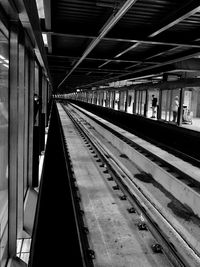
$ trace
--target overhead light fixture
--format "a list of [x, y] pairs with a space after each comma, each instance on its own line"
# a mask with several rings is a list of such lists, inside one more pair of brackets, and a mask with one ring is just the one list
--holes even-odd
[[112, 61], [110, 60], [108, 60], [102, 64], [97, 67], [100, 68], [106, 65]]
[[45, 18], [44, 9], [44, 5], [43, 0], [36, 0], [37, 7], [38, 11], [38, 14], [40, 19], [44, 19]]
[[163, 79], [163, 76], [158, 76], [156, 77], [151, 77], [154, 79], [161, 79], [159, 80]]
[[140, 43], [141, 42], [138, 42], [136, 43], [123, 51], [115, 56], [115, 58], [117, 58], [124, 54], [137, 47]]
[[5, 59], [5, 57], [1, 55], [0, 54], [0, 59], [6, 60]]
[[107, 33], [121, 18], [131, 7], [137, 0], [130, 0], [126, 1], [122, 7], [108, 22], [106, 26], [104, 25], [102, 30], [100, 32], [99, 38], [103, 38]]
[[42, 33], [42, 34], [44, 45], [48, 47], [48, 43], [47, 34], [46, 33]]

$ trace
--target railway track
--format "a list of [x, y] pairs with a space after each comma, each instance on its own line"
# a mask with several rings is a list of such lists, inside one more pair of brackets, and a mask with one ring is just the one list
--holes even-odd
[[[176, 149], [174, 145], [173, 147], [173, 143], [167, 144], [168, 143], [164, 140], [165, 141], [159, 141], [152, 136], [150, 137], [145, 133], [140, 130], [136, 130], [131, 127], [128, 126], [127, 123], [122, 121], [121, 118], [118, 121], [115, 117], [114, 119], [114, 123], [120, 127], [131, 133], [140, 137], [148, 142], [149, 142], [162, 149], [174, 155], [191, 164], [197, 167], [200, 167], [200, 162], [199, 155], [198, 151], [195, 155], [188, 153], [184, 153], [184, 151], [182, 151], [181, 147], [177, 148]], [[113, 117], [102, 115], [105, 116], [105, 119], [111, 122], [113, 122]], [[81, 103], [78, 103], [78, 107], [79, 105]], [[94, 114], [99, 114], [98, 112]], [[123, 118], [126, 120], [126, 117]], [[112, 108], [111, 110], [108, 111], [112, 111]], [[83, 101], [82, 105], [84, 103]], [[185, 144], [181, 145], [184, 146], [184, 145]], [[131, 114], [126, 114], [129, 115]]]
[[[155, 163], [160, 166], [168, 172], [173, 173], [176, 178], [181, 180], [184, 184], [184, 182], [190, 187], [198, 192], [200, 192], [199, 187], [200, 189], [200, 180], [198, 181], [194, 179], [188, 175], [180, 169], [177, 168], [173, 165], [168, 163], [163, 159], [155, 154], [156, 153], [152, 153], [147, 149], [146, 149], [142, 146], [119, 133], [112, 129], [108, 127], [99, 121], [95, 120], [95, 118], [90, 118], [95, 121], [100, 125], [111, 132], [112, 133], [117, 137], [139, 152], [141, 154], [148, 158]], [[187, 162], [188, 161], [197, 166], [200, 166], [200, 161], [181, 152], [176, 150], [172, 147], [164, 146], [164, 149], [166, 149], [172, 152], [172, 154], [176, 156], [180, 156], [180, 152], [181, 154], [181, 158]], [[155, 143], [159, 147], [163, 148], [163, 145], [159, 143]], [[83, 109], [80, 111], [84, 113]], [[88, 117], [90, 117], [89, 115], [85, 113]]]
[[[82, 116], [89, 123], [95, 127], [97, 127], [99, 132], [104, 135], [107, 130], [107, 139], [115, 145], [113, 141], [114, 139], [118, 139], [119, 146], [124, 146], [125, 143], [127, 148], [125, 148], [127, 155], [131, 157], [135, 157], [135, 162], [140, 168], [148, 173], [152, 171], [152, 165], [156, 171], [153, 178], [176, 197], [181, 203], [185, 204], [193, 210], [194, 214], [200, 217], [200, 205], [194, 205], [194, 203], [199, 203], [200, 199], [200, 175], [199, 168], [191, 165], [186, 162], [178, 160], [180, 162], [177, 166], [177, 158], [173, 157], [168, 161], [162, 157], [163, 153], [162, 151], [160, 155], [157, 155], [157, 151], [149, 149], [149, 144], [147, 145], [148, 149], [145, 147], [147, 143], [144, 144], [140, 142], [135, 141], [135, 138], [131, 139], [129, 133], [128, 135], [124, 134], [124, 131], [119, 131], [118, 128], [114, 129], [101, 121], [93, 117], [82, 109], [75, 107], [81, 117]], [[169, 185], [168, 181], [169, 178], [171, 180]], [[182, 192], [186, 192], [186, 195], [183, 195]], [[182, 168], [184, 164], [187, 168]], [[192, 169], [192, 171], [188, 170]]]
[[[120, 199], [127, 199], [131, 204], [130, 212], [136, 212], [140, 219], [138, 227], [144, 230], [147, 229], [151, 232], [157, 242], [152, 245], [152, 250], [165, 254], [172, 264], [174, 266], [199, 266], [200, 262], [199, 258], [195, 251], [189, 246], [187, 242], [166, 218], [159, 211], [152, 202], [148, 195], [145, 195], [141, 189], [133, 180], [130, 173], [116, 157], [108, 150], [106, 146], [93, 135], [85, 125], [85, 121], [75, 114], [73, 111], [62, 105], [67, 115], [71, 119], [90, 150], [92, 155], [97, 158], [105, 169], [105, 172], [109, 173], [108, 181], [114, 181], [117, 185], [112, 189], [121, 191]], [[135, 148], [136, 145], [131, 141], [124, 137], [123, 140], [132, 147], [147, 157], [154, 158], [151, 160], [158, 162], [163, 166], [163, 162], [147, 151], [145, 151], [140, 147]], [[168, 168], [170, 167], [165, 165], [164, 168]], [[177, 171], [173, 169], [173, 173]]]

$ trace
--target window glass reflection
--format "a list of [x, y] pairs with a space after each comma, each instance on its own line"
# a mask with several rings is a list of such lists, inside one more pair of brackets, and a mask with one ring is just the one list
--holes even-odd
[[5, 248], [3, 240], [7, 240], [7, 233], [6, 229], [8, 218], [8, 72], [9, 68], [8, 49], [8, 40], [0, 31], [0, 231], [0, 241], [1, 239], [0, 247], [0, 262], [3, 262], [3, 258], [5, 253]]

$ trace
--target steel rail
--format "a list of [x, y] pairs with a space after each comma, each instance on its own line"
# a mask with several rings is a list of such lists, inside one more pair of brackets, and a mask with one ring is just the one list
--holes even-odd
[[79, 199], [79, 193], [77, 189], [72, 162], [68, 149], [67, 141], [65, 137], [63, 128], [61, 124], [61, 121], [59, 120], [60, 131], [62, 146], [64, 154], [66, 166], [68, 180], [69, 190], [70, 196], [72, 200], [72, 206], [74, 213], [74, 222], [76, 226], [77, 232], [77, 236], [80, 247], [80, 251], [82, 259], [82, 267], [94, 267], [93, 260], [94, 256], [94, 252], [93, 251], [90, 247], [90, 243], [87, 236], [87, 226], [85, 222], [83, 217], [82, 210]]
[[[92, 138], [78, 122], [74, 119], [72, 114], [63, 106], [64, 110], [73, 122], [77, 128], [85, 137], [91, 145], [100, 159], [102, 160], [111, 174], [115, 181], [119, 186], [121, 190], [128, 198], [131, 204], [133, 204], [146, 220], [148, 223], [148, 227], [150, 231], [157, 241], [158, 240], [162, 245], [163, 251], [171, 262], [172, 262], [174, 266], [181, 267], [188, 267], [191, 265], [183, 259], [182, 255], [180, 255], [178, 251], [171, 242], [167, 239], [165, 235], [154, 220], [149, 214], [147, 210], [143, 206], [138, 199], [137, 196], [132, 193], [129, 187], [125, 181], [127, 178], [130, 183], [130, 179], [127, 175], [119, 166], [107, 152]], [[134, 184], [131, 179], [132, 187], [136, 186], [136, 191], [141, 194], [140, 189]], [[151, 208], [154, 208], [153, 204]]]
[[[90, 118], [103, 127], [111, 132], [116, 136], [128, 144], [133, 147], [141, 153], [145, 155], [145, 153], [147, 157], [151, 158], [151, 160], [156, 162], [159, 161], [163, 164], [162, 165], [168, 167], [166, 168], [171, 168], [169, 172], [170, 172], [174, 171], [179, 172], [180, 175], [184, 175], [185, 177], [185, 174], [178, 169], [173, 166], [165, 161], [165, 160], [158, 157], [157, 156], [133, 141], [124, 136], [112, 129], [102, 123], [96, 119], [92, 117], [76, 106], [77, 109]], [[153, 144], [161, 148], [162, 149], [167, 151], [174, 155], [179, 157], [185, 161], [188, 162], [197, 167], [200, 167], [200, 160], [184, 153], [179, 150], [176, 149], [157, 141], [150, 139], [152, 138], [148, 138], [143, 133], [142, 137], [140, 132], [139, 136], [137, 132], [133, 133], [133, 131], [127, 127], [123, 125], [117, 125], [127, 131], [136, 135]], [[200, 184], [197, 185], [200, 186]]]

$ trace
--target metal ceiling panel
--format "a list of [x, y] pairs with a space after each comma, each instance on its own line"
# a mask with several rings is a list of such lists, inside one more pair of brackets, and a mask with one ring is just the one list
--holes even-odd
[[[108, 81], [115, 81], [129, 77], [138, 78], [143, 76], [147, 73], [159, 74], [167, 70], [169, 65], [175, 68], [175, 62], [180, 62], [200, 55], [200, 47], [198, 30], [200, 26], [200, 2], [197, 0], [137, 0], [52, 0], [51, 4], [46, 0], [48, 11], [51, 7], [51, 16], [47, 17], [45, 23], [41, 19], [41, 27], [43, 31], [48, 34], [48, 38], [51, 42], [51, 48], [47, 51], [48, 62], [55, 90], [60, 85], [59, 90], [65, 91], [72, 91], [80, 87], [90, 88], [92, 84], [104, 85], [108, 78], [112, 78]], [[189, 60], [187, 64], [192, 64]]]
[[59, 37], [52, 36], [52, 48], [54, 53], [57, 54], [58, 51], [63, 54], [62, 55], [68, 54], [67, 55], [81, 56], [81, 55], [84, 51], [86, 46], [88, 45], [90, 40], [86, 38], [85, 39], [81, 38], [66, 38], [62, 36], [57, 36]]

